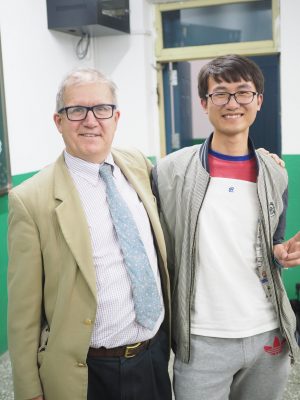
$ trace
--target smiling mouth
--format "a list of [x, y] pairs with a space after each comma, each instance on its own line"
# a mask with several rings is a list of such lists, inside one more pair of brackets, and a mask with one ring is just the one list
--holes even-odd
[[239, 118], [243, 116], [243, 114], [226, 114], [222, 116], [223, 118], [228, 119], [235, 119]]
[[95, 134], [89, 133], [81, 133], [83, 134], [79, 134], [79, 136], [88, 137], [97, 137], [102, 136], [100, 134], [96, 134], [95, 132]]

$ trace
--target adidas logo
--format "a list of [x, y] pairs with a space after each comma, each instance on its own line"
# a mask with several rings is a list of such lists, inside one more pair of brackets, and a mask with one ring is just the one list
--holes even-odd
[[281, 353], [283, 349], [284, 344], [286, 341], [286, 339], [283, 339], [281, 342], [280, 340], [276, 335], [273, 342], [273, 346], [264, 346], [264, 351], [271, 355], [277, 355]]

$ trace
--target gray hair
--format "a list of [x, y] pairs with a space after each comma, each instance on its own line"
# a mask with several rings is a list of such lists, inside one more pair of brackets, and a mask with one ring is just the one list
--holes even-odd
[[58, 92], [56, 98], [56, 112], [57, 112], [64, 107], [64, 94], [66, 89], [71, 86], [79, 85], [87, 83], [97, 83], [106, 84], [109, 88], [112, 95], [112, 99], [113, 103], [117, 105], [117, 87], [115, 83], [99, 71], [95, 69], [89, 68], [81, 69], [76, 69], [72, 71], [64, 78], [59, 87]]

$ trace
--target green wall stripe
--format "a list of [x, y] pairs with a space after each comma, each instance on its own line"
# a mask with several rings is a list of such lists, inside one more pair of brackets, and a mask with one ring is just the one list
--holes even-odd
[[[8, 206], [8, 195], [0, 196], [0, 263], [0, 355], [7, 350], [7, 264], [8, 260], [7, 251], [7, 228]], [[17, 175], [12, 178], [13, 186], [16, 186], [36, 173], [34, 172], [18, 175]]]
[[[300, 155], [284, 155], [283, 158], [285, 162], [289, 177], [289, 204], [288, 206], [287, 217], [286, 238], [288, 239], [300, 230]], [[283, 279], [288, 295], [290, 299], [295, 297], [295, 284], [300, 282], [300, 266], [283, 271]]]

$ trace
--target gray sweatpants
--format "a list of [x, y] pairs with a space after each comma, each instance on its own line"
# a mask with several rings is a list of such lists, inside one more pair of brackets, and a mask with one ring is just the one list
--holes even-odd
[[175, 358], [174, 369], [174, 391], [176, 400], [281, 400], [287, 381], [290, 370], [290, 363], [287, 344], [278, 329], [247, 338], [235, 339], [216, 338], [192, 335], [191, 344], [191, 358], [188, 365]]

